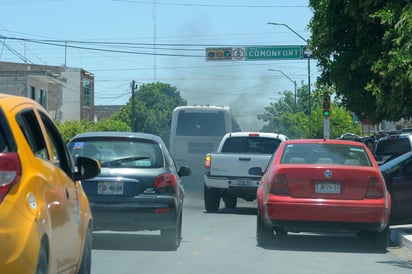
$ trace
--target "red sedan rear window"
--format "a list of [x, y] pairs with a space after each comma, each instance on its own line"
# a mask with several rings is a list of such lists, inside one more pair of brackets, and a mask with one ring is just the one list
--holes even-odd
[[312, 144], [290, 144], [286, 145], [282, 155], [281, 162], [283, 164], [328, 164], [341, 165], [364, 166], [372, 166], [372, 165], [367, 153], [363, 147], [343, 144]]

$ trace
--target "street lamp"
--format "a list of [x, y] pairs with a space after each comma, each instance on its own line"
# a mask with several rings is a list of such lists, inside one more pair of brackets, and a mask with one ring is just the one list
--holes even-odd
[[[308, 58], [308, 89], [309, 97], [308, 101], [309, 105], [308, 107], [309, 117], [311, 114], [311, 90], [310, 71], [310, 58]], [[301, 39], [307, 43], [305, 44], [308, 44], [308, 40], [296, 32], [296, 31], [286, 24], [281, 23], [269, 22], [266, 24], [281, 26], [283, 26], [287, 28], [291, 31]]]
[[294, 84], [294, 113], [296, 113], [297, 105], [297, 86], [296, 81], [291, 79], [288, 75], [286, 75], [283, 71], [274, 69], [267, 69], [270, 71], [274, 71], [279, 72], [288, 79]]

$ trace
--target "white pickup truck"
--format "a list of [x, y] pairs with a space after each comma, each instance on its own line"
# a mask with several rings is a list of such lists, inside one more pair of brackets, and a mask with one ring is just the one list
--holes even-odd
[[206, 171], [204, 177], [204, 198], [205, 208], [207, 212], [216, 212], [219, 210], [221, 197], [223, 199], [226, 208], [235, 208], [237, 204], [237, 198], [241, 198], [247, 201], [252, 201], [256, 199], [256, 192], [261, 177], [254, 175], [248, 173], [249, 168], [258, 166], [265, 169], [272, 155], [276, 150], [281, 142], [288, 139], [285, 135], [276, 133], [260, 132], [235, 132], [224, 135], [216, 152], [207, 154], [205, 160], [205, 165]]

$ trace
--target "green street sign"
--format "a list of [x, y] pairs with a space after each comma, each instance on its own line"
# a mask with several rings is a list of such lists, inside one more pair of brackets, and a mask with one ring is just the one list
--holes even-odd
[[302, 56], [303, 50], [303, 46], [261, 46], [257, 47], [245, 47], [245, 60], [276, 60], [303, 59]]
[[206, 60], [209, 61], [253, 61], [276, 60], [285, 60], [308, 59], [312, 58], [312, 52], [307, 46], [295, 45], [286, 45], [282, 46], [264, 46], [242, 47], [236, 47], [230, 48], [226, 47], [222, 48], [206, 48]]

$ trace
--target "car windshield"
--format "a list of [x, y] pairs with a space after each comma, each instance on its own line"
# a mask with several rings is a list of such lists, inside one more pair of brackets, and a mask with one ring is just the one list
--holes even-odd
[[335, 144], [288, 144], [283, 153], [281, 159], [281, 164], [328, 164], [343, 165], [366, 166], [372, 166], [371, 162], [364, 148], [359, 146]]
[[400, 155], [406, 152], [411, 151], [411, 147], [409, 138], [394, 138], [396, 139], [391, 139], [383, 140], [379, 141], [376, 148], [376, 155], [380, 156], [391, 155]]
[[95, 158], [100, 161], [102, 167], [127, 167], [150, 168], [154, 168], [163, 166], [163, 158], [160, 146], [156, 143], [143, 140], [137, 140], [101, 139], [85, 140], [74, 141], [68, 145], [74, 159], [80, 156]]

